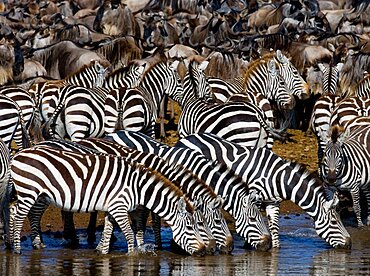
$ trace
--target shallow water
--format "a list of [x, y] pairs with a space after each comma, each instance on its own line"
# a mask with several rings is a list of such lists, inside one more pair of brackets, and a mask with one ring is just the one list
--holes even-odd
[[[185, 256], [173, 253], [170, 246], [171, 232], [169, 228], [163, 228], [162, 238], [164, 243], [164, 250], [142, 254], [138, 256], [126, 256], [127, 247], [122, 234], [118, 231], [114, 232], [118, 240], [114, 244], [109, 255], [102, 256], [97, 255], [87, 243], [84, 230], [79, 230], [80, 247], [76, 249], [68, 249], [63, 246], [63, 240], [55, 233], [44, 233], [44, 241], [47, 247], [41, 250], [33, 250], [29, 238], [22, 241], [22, 255], [16, 255], [7, 250], [0, 251], [0, 275], [144, 275], [268, 275], [370, 275], [370, 227], [359, 229], [348, 227], [353, 243], [351, 250], [339, 250], [333, 249], [323, 240], [319, 238], [313, 228], [312, 220], [303, 214], [299, 215], [292, 214], [280, 217], [281, 249], [262, 252], [243, 249], [243, 241], [239, 236], [234, 235], [235, 248], [232, 255], [219, 255], [200, 257]], [[153, 235], [149, 228], [146, 235], [146, 242], [153, 243]]]

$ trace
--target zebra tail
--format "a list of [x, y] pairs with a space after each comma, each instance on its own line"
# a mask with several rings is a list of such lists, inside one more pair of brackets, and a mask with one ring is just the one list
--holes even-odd
[[43, 124], [42, 129], [42, 134], [43, 138], [47, 140], [50, 139], [55, 138], [55, 131], [56, 121], [62, 110], [63, 110], [68, 93], [66, 92], [67, 88], [66, 90], [62, 90], [61, 95], [60, 95], [58, 104], [55, 109], [52, 115], [48, 120], [47, 122]]
[[38, 143], [42, 141], [43, 139], [41, 129], [41, 121], [39, 109], [36, 109], [32, 117], [29, 128], [29, 133], [32, 138], [32, 140], [34, 143]]
[[2, 175], [4, 175], [0, 180], [0, 220], [2, 223], [3, 228], [0, 230], [3, 230], [3, 233], [0, 233], [4, 236], [9, 234], [9, 222], [10, 216], [9, 205], [14, 186], [13, 187], [10, 175], [10, 161], [11, 157], [10, 152], [6, 146], [5, 145], [2, 149], [2, 154], [7, 155], [3, 157], [4, 164], [2, 164], [2, 169], [4, 169], [7, 171]]

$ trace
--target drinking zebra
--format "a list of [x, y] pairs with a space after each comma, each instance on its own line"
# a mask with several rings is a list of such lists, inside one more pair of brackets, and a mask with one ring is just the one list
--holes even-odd
[[347, 127], [344, 129], [337, 125], [333, 126], [327, 134], [327, 136], [323, 135], [327, 140], [323, 160], [321, 165], [322, 177], [327, 183], [341, 189], [350, 191], [352, 197], [354, 210], [357, 219], [358, 227], [364, 226], [361, 218], [360, 197], [360, 191], [364, 193], [367, 203], [367, 225], [370, 225], [370, 176], [369, 172], [370, 164], [370, 145], [369, 141], [370, 125], [368, 118], [358, 117], [348, 122]]
[[[80, 140], [77, 144], [60, 140], [52, 140], [40, 143], [35, 147], [46, 146], [65, 150], [76, 151], [82, 153], [91, 153], [110, 154], [115, 155], [133, 160], [146, 167], [148, 167], [160, 173], [180, 188], [187, 197], [194, 202], [197, 202], [196, 211], [203, 219], [196, 219], [200, 232], [201, 236], [207, 247], [207, 252], [213, 253], [215, 249], [214, 243], [214, 239], [221, 252], [230, 253], [233, 247], [232, 238], [224, 218], [219, 209], [223, 201], [214, 194], [212, 190], [194, 175], [179, 166], [172, 166], [154, 154], [146, 153], [131, 149], [106, 140], [92, 138]], [[143, 244], [143, 234], [149, 213], [146, 211], [146, 217], [142, 218], [138, 218], [140, 225], [137, 229], [140, 231], [137, 237], [139, 245]], [[153, 226], [156, 238], [156, 246], [161, 249], [160, 228], [160, 219], [155, 218], [159, 224]], [[211, 235], [205, 235], [210, 228]]]
[[[173, 239], [186, 251], [191, 254], [204, 255], [205, 247], [199, 235], [195, 230], [192, 216], [193, 210], [192, 206], [184, 199], [183, 194], [179, 189], [154, 171], [137, 164], [115, 156], [77, 153], [44, 147], [27, 149], [14, 156], [11, 166], [11, 176], [14, 182], [14, 188], [16, 192], [17, 201], [11, 210], [10, 229], [10, 243], [14, 242], [14, 252], [19, 254], [21, 250], [20, 241], [20, 232], [25, 218], [30, 210], [41, 198], [63, 210], [75, 212], [84, 212], [105, 211], [113, 217], [123, 232], [127, 241], [129, 254], [134, 252], [134, 235], [131, 229], [128, 217], [128, 211], [135, 209], [137, 205], [143, 205], [157, 213], [166, 221], [173, 231]], [[109, 248], [102, 248], [101, 253], [107, 253]]]
[[[244, 145], [253, 146], [266, 146], [268, 137], [270, 142], [268, 146], [272, 147], [273, 137], [283, 140], [284, 135], [270, 127], [266, 121], [266, 115], [256, 106], [247, 102], [230, 102], [218, 104], [211, 104], [206, 101], [210, 94], [210, 88], [207, 83], [204, 70], [209, 61], [203, 61], [196, 59], [192, 59], [188, 65], [188, 71], [185, 76], [183, 82], [183, 89], [182, 93], [174, 94], [169, 95], [180, 104], [182, 109], [178, 124], [179, 137], [185, 137], [190, 134], [195, 133], [208, 132], [213, 133]], [[271, 71], [275, 68], [272, 64]]]
[[215, 193], [223, 198], [224, 202], [223, 209], [227, 212], [234, 218], [236, 231], [239, 235], [246, 239], [247, 243], [258, 250], [268, 250], [271, 246], [270, 235], [265, 224], [262, 216], [258, 209], [257, 204], [259, 204], [259, 194], [255, 193], [249, 193], [248, 189], [242, 182], [242, 180], [233, 173], [225, 166], [217, 162], [210, 162], [201, 154], [189, 149], [174, 147], [170, 147], [151, 138], [139, 132], [125, 131], [121, 131], [108, 135], [106, 139], [111, 140], [119, 144], [138, 150], [155, 154], [166, 160], [172, 164], [179, 164], [191, 171], [213, 189]]
[[269, 226], [272, 237], [273, 247], [280, 247], [278, 232], [279, 228], [278, 219], [280, 202], [284, 200], [290, 200], [299, 206], [309, 214], [314, 221], [316, 232], [331, 245], [336, 248], [347, 248], [351, 246], [350, 236], [344, 227], [337, 213], [334, 209], [334, 197], [332, 201], [327, 201], [327, 195], [320, 180], [296, 164], [284, 160], [270, 150], [263, 148], [244, 147], [211, 134], [194, 134], [180, 140], [175, 146], [190, 148], [203, 154], [206, 158], [226, 164], [232, 170], [241, 177], [242, 177], [249, 189], [258, 191], [262, 195], [263, 201], [266, 205], [266, 211], [269, 222]]

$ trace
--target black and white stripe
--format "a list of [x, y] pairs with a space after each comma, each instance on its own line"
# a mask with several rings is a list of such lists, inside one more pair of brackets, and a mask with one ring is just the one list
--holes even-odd
[[163, 98], [167, 95], [182, 89], [178, 76], [174, 69], [165, 61], [160, 61], [147, 70], [141, 81], [137, 87], [129, 89], [124, 88], [114, 89], [110, 91], [105, 104], [105, 129], [108, 134], [118, 129], [128, 129], [134, 131], [139, 131], [155, 138], [155, 125]]
[[354, 211], [356, 215], [359, 228], [364, 225], [361, 218], [360, 197], [360, 191], [364, 193], [367, 201], [367, 224], [370, 225], [370, 174], [369, 170], [370, 166], [370, 152], [369, 148], [370, 144], [370, 123], [368, 118], [359, 117], [349, 121], [345, 130], [337, 126], [333, 126], [327, 134], [327, 143], [324, 151], [324, 155], [322, 165], [322, 177], [329, 185], [333, 185], [339, 189], [350, 191], [352, 198]]
[[332, 63], [328, 64], [325, 64], [319, 63], [318, 66], [323, 75], [322, 80], [323, 93], [324, 95], [328, 94], [337, 95], [339, 94], [337, 90], [338, 90], [339, 76], [341, 70], [343, 66], [343, 63], [339, 63], [336, 65], [334, 67]]
[[259, 204], [259, 195], [254, 193], [250, 194], [248, 189], [239, 177], [237, 177], [225, 166], [217, 162], [211, 162], [202, 155], [192, 150], [175, 147], [170, 147], [151, 138], [139, 132], [121, 131], [116, 133], [108, 135], [106, 139], [112, 140], [119, 144], [138, 150], [155, 154], [166, 160], [172, 164], [180, 164], [195, 174], [214, 190], [215, 193], [224, 199], [223, 209], [231, 215], [235, 220], [236, 232], [245, 239], [251, 245], [259, 250], [268, 250], [271, 246], [270, 235], [267, 229], [262, 216], [256, 204]]
[[[131, 229], [128, 217], [128, 211], [135, 209], [137, 205], [143, 205], [157, 213], [169, 224], [173, 231], [173, 238], [183, 249], [192, 254], [204, 254], [204, 246], [199, 235], [194, 229], [192, 213], [193, 209], [184, 199], [181, 191], [154, 171], [116, 156], [88, 154], [82, 154], [48, 148], [41, 147], [32, 149], [27, 149], [19, 153], [13, 158], [11, 168], [11, 176], [14, 182], [14, 187], [17, 194], [17, 202], [12, 210], [10, 225], [10, 242], [14, 241], [14, 251], [20, 254], [20, 233], [24, 220], [32, 206], [41, 198], [46, 198], [48, 202], [64, 210], [74, 212], [84, 212], [105, 211], [109, 213], [118, 224], [125, 235], [128, 245], [128, 252], [132, 253], [134, 249], [134, 235]], [[104, 245], [102, 252], [106, 254], [110, 243]]]
[[206, 158], [226, 164], [229, 168], [241, 177], [242, 177], [249, 189], [256, 190], [261, 194], [263, 201], [267, 206], [266, 211], [273, 240], [273, 247], [280, 246], [278, 234], [279, 227], [278, 223], [279, 207], [281, 201], [286, 200], [290, 200], [299, 206], [304, 210], [313, 218], [315, 226], [316, 233], [334, 247], [347, 248], [351, 246], [350, 236], [344, 227], [338, 215], [332, 206], [334, 201], [327, 201], [327, 196], [322, 185], [321, 181], [299, 166], [286, 161], [275, 154], [270, 150], [262, 148], [243, 147], [211, 134], [196, 134], [180, 140], [175, 146], [190, 148], [203, 154]]
[[268, 137], [274, 136], [283, 140], [283, 135], [268, 125], [266, 116], [258, 107], [251, 103], [247, 102], [230, 102], [219, 104], [212, 104], [205, 102], [210, 94], [210, 87], [208, 86], [204, 72], [204, 67], [209, 62], [205, 61], [199, 63], [196, 59], [189, 62], [189, 68], [184, 78], [183, 83], [184, 90], [182, 94], [175, 94], [169, 95], [174, 99], [179, 102], [182, 108], [178, 124], [179, 137], [185, 137], [190, 134], [207, 132], [216, 134], [234, 142], [249, 146], [266, 146]]
[[364, 76], [364, 77], [357, 85], [355, 91], [355, 96], [360, 97], [370, 98], [370, 75], [368, 72], [368, 74]]
[[0, 94], [0, 140], [1, 138], [10, 150], [12, 146], [12, 141], [14, 141], [18, 149], [19, 150], [30, 146], [30, 139], [28, 133], [26, 129], [22, 111], [18, 104], [8, 97], [4, 95]]

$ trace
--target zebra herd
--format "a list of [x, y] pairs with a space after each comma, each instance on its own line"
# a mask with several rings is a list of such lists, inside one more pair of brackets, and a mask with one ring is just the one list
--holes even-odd
[[[264, 251], [279, 247], [279, 205], [284, 200], [290, 200], [302, 208], [313, 220], [316, 233], [334, 248], [351, 248], [351, 239], [336, 210], [339, 197], [318, 178], [298, 164], [287, 161], [271, 151], [274, 139], [286, 140], [289, 121], [289, 112], [295, 103], [295, 98], [307, 98], [308, 92], [306, 83], [282, 52], [270, 53], [255, 61], [247, 68], [243, 81], [208, 78], [204, 72], [208, 61], [197, 56], [184, 60], [168, 60], [159, 49], [147, 58], [135, 61], [113, 72], [95, 61], [80, 71], [61, 81], [47, 81], [33, 85], [28, 91], [19, 87], [4, 87], [1, 91], [0, 105], [1, 171], [0, 191], [6, 236], [6, 244], [16, 253], [21, 253], [21, 232], [25, 218], [30, 220], [32, 244], [34, 248], [44, 248], [40, 220], [45, 210], [51, 203], [65, 212], [86, 212], [94, 214], [99, 211], [105, 212], [104, 229], [96, 251], [107, 255], [114, 226], [118, 225], [127, 240], [129, 254], [134, 254], [136, 246], [143, 246], [145, 227], [150, 211], [153, 219], [156, 246], [161, 249], [160, 224], [162, 218], [172, 230], [174, 241], [187, 253], [197, 255], [212, 254], [217, 250], [221, 253], [231, 253], [234, 245], [223, 211], [234, 219], [236, 233], [255, 249]], [[316, 108], [312, 122], [319, 137], [322, 158], [321, 175], [327, 184], [360, 189], [367, 186], [369, 176], [367, 171], [360, 170], [369, 167], [368, 120], [359, 120], [349, 124], [351, 140], [340, 136], [329, 142], [323, 128], [330, 124], [330, 120], [322, 119], [326, 113]], [[178, 102], [182, 109], [178, 124], [179, 140], [174, 147], [156, 141], [154, 127], [159, 118], [162, 102], [168, 97]], [[327, 99], [333, 111], [340, 101], [334, 96]], [[12, 140], [17, 144], [17, 152], [12, 154]], [[260, 209], [266, 208], [268, 226]], [[356, 155], [361, 147], [364, 156]], [[344, 108], [335, 112], [351, 112]], [[227, 95], [224, 102], [221, 95]]]

